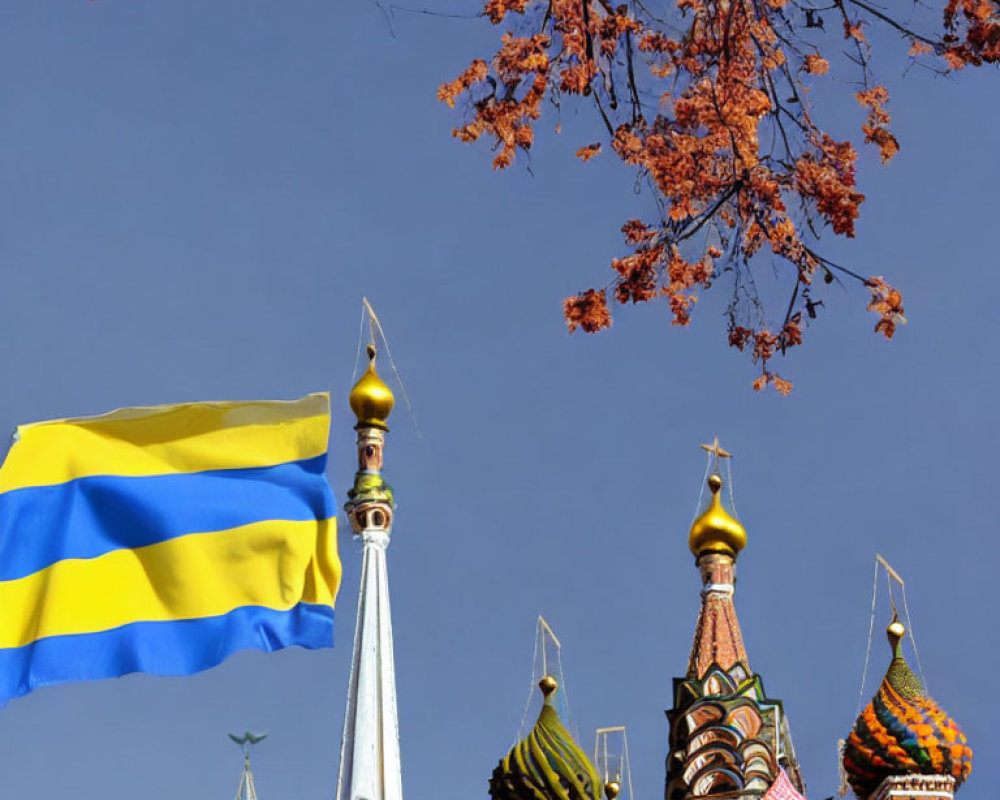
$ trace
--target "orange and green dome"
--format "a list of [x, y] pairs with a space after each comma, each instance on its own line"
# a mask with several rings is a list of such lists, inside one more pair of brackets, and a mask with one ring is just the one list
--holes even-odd
[[911, 670], [902, 653], [901, 642], [905, 629], [895, 618], [887, 631], [893, 651], [893, 659], [878, 692], [859, 717], [847, 740], [843, 760], [843, 765], [854, 793], [863, 800], [869, 797], [887, 777], [917, 775], [938, 775], [954, 777], [956, 790], [971, 773], [972, 753], [961, 730], [932, 699], [926, 696], [922, 682]]

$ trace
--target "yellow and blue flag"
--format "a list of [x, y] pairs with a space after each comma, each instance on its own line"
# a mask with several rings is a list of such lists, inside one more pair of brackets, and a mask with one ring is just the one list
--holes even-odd
[[270, 652], [290, 645], [314, 648], [333, 646], [333, 605], [340, 580], [334, 500], [324, 473], [329, 429], [329, 395], [316, 393], [292, 402], [198, 403], [118, 410], [102, 416], [41, 422], [20, 427], [0, 472], [0, 704], [44, 685], [141, 673], [186, 675], [215, 666], [237, 650], [251, 647]]

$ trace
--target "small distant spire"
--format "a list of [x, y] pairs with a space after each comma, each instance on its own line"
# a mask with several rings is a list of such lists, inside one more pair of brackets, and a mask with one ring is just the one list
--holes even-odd
[[267, 737], [267, 734], [256, 735], [246, 731], [241, 737], [230, 733], [229, 738], [235, 743], [241, 746], [244, 758], [240, 781], [236, 795], [236, 800], [257, 800], [257, 796], [250, 761], [250, 746], [258, 743]]
[[615, 800], [621, 793], [624, 786], [628, 786], [628, 800], [635, 799], [632, 789], [631, 768], [625, 725], [598, 728], [595, 733], [595, 766], [604, 783], [604, 792], [605, 800]]

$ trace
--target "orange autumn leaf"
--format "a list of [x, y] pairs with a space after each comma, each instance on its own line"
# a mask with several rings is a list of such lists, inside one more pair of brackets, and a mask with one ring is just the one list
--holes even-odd
[[844, 22], [844, 39], [852, 39], [858, 42], [867, 42], [866, 38], [860, 24], [855, 22], [853, 23], [846, 20]]
[[793, 389], [793, 384], [774, 373], [765, 370], [760, 376], [753, 381], [752, 386], [755, 391], [763, 391], [767, 385], [771, 385], [781, 396], [788, 396]]
[[563, 313], [570, 332], [580, 328], [586, 332], [591, 333], [610, 326], [612, 322], [607, 306], [607, 301], [604, 291], [589, 289], [575, 297], [565, 298], [563, 305]]
[[889, 98], [887, 89], [883, 86], [878, 85], [866, 90], [860, 91], [856, 94], [856, 98], [860, 105], [867, 107], [873, 110], [879, 110], [888, 102]]
[[868, 108], [868, 117], [862, 127], [866, 142], [873, 143], [878, 147], [882, 163], [888, 162], [899, 151], [899, 143], [894, 134], [890, 132], [887, 126], [892, 119], [885, 106], [889, 99], [888, 92], [884, 86], [875, 86], [869, 89], [857, 93], [856, 98], [862, 106]]
[[629, 245], [636, 245], [648, 241], [656, 237], [656, 231], [650, 229], [650, 227], [639, 219], [631, 219], [624, 224], [621, 229], [626, 241]]
[[487, 0], [484, 7], [484, 12], [490, 19], [493, 24], [497, 24], [503, 20], [507, 13], [511, 12], [523, 14], [527, 7], [530, 0]]
[[806, 72], [816, 75], [823, 75], [828, 73], [830, 69], [829, 62], [821, 56], [815, 53], [806, 55], [803, 66]]
[[590, 160], [600, 153], [602, 149], [602, 145], [598, 142], [580, 148], [575, 152], [575, 156], [585, 162]]
[[778, 393], [783, 396], [788, 396], [791, 392], [793, 388], [793, 384], [789, 381], [783, 379], [776, 375], [771, 378], [771, 383]]
[[488, 66], [484, 60], [476, 59], [470, 65], [456, 80], [449, 83], [442, 84], [437, 91], [437, 99], [444, 102], [453, 108], [455, 104], [455, 98], [470, 88], [473, 84], [485, 80], [488, 74]]
[[867, 309], [880, 315], [875, 327], [875, 331], [882, 334], [885, 338], [890, 339], [894, 336], [897, 326], [907, 322], [904, 313], [901, 292], [889, 285], [883, 278], [872, 276], [867, 282], [871, 297]]
[[881, 163], [886, 163], [894, 157], [899, 150], [899, 143], [895, 136], [886, 128], [881, 126], [871, 126], [866, 124], [862, 126], [865, 135], [866, 142], [873, 143], [878, 147]]

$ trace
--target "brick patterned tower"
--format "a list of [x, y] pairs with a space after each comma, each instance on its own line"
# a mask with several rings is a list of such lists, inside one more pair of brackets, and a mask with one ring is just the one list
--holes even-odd
[[721, 496], [723, 481], [718, 471], [719, 459], [731, 457], [715, 443], [702, 446], [711, 454], [713, 470], [707, 482], [711, 493], [710, 507], [693, 523], [688, 540], [702, 579], [701, 606], [685, 678], [674, 679], [674, 707], [666, 712], [670, 725], [665, 800], [692, 800], [696, 798], [759, 798], [775, 786], [798, 797], [803, 788], [781, 702], [767, 698], [761, 679], [751, 671], [734, 604], [735, 561], [748, 540], [743, 526], [723, 507]]

